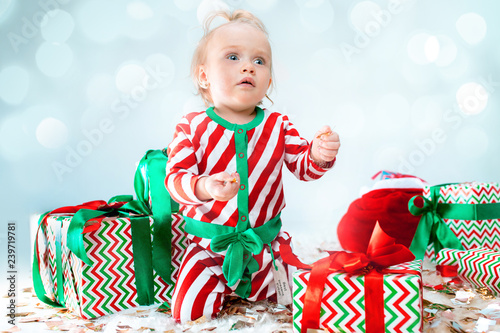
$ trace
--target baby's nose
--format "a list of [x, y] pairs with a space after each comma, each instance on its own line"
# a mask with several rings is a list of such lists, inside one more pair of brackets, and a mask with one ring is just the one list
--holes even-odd
[[249, 72], [250, 73], [254, 73], [255, 70], [252, 64], [251, 63], [247, 63], [242, 66], [242, 72], [245, 73]]

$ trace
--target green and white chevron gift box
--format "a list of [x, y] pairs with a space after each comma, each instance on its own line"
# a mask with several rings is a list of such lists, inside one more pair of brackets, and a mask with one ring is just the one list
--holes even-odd
[[154, 222], [152, 216], [132, 217], [106, 217], [85, 229], [82, 235], [84, 251], [90, 264], [84, 261], [68, 247], [69, 238], [73, 237], [69, 231], [73, 217], [68, 214], [49, 214], [40, 224], [35, 251], [34, 276], [37, 268], [43, 288], [38, 287], [37, 296], [44, 302], [54, 306], [65, 307], [84, 319], [94, 318], [142, 305], [170, 303], [182, 256], [187, 245], [184, 229], [184, 221], [182, 215], [172, 214], [171, 265], [170, 281], [165, 281], [152, 266], [152, 253]]
[[456, 265], [458, 266], [457, 273], [460, 278], [469, 283], [476, 288], [488, 287], [496, 296], [500, 296], [500, 251], [481, 248], [467, 250], [444, 249], [438, 252], [435, 262], [439, 265], [445, 265], [449, 266]]
[[[365, 280], [366, 276], [340, 272], [336, 272], [328, 275], [321, 301], [321, 305], [319, 322], [321, 329], [330, 332], [365, 332], [367, 313], [371, 310], [366, 308]], [[385, 332], [421, 332], [423, 323], [422, 310], [422, 280], [420, 275], [402, 273], [398, 274], [391, 273], [383, 275], [383, 312], [385, 328]], [[301, 324], [303, 317], [304, 299], [311, 272], [307, 270], [297, 270], [293, 276], [293, 326], [294, 332], [301, 332]], [[421, 259], [388, 267], [391, 270], [408, 270], [421, 272], [422, 266]]]
[[[459, 240], [465, 250], [481, 247], [489, 249], [500, 250], [500, 209], [490, 204], [496, 204], [500, 203], [500, 185], [496, 183], [472, 182], [463, 182], [465, 183], [448, 184], [440, 186], [437, 198], [432, 198], [431, 187], [428, 186], [424, 188], [423, 193], [424, 198], [431, 200], [437, 200], [437, 204], [450, 204], [470, 206], [472, 213], [461, 216], [460, 212], [457, 216], [448, 218], [449, 213], [443, 211], [443, 221], [456, 236]], [[431, 258], [435, 258], [435, 250], [433, 244], [428, 245], [426, 255]]]

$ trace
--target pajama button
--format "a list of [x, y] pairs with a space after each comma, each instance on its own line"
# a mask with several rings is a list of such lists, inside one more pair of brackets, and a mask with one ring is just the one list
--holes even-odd
[[244, 216], [241, 216], [240, 220], [242, 221], [246, 221], [247, 217], [246, 219], [246, 216], [242, 215]]
[[237, 133], [241, 134], [245, 131], [244, 130], [240, 128], [240, 129], [237, 130]]
[[241, 158], [245, 157], [244, 156], [244, 153], [240, 153], [237, 155]]
[[240, 185], [240, 190], [244, 190], [245, 189], [245, 185], [243, 184]]
[[245, 259], [248, 259], [249, 255], [248, 257], [248, 254], [246, 254], [242, 257]]

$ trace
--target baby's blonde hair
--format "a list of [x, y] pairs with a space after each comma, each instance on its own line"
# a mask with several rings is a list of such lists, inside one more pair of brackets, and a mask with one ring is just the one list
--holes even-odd
[[[215, 31], [222, 27], [230, 24], [239, 23], [248, 24], [263, 32], [268, 39], [268, 33], [262, 21], [248, 11], [242, 10], [236, 10], [231, 13], [226, 11], [216, 11], [206, 19], [203, 26], [204, 30], [204, 35], [200, 40], [194, 52], [191, 64], [191, 75], [198, 92], [204, 101], [206, 106], [208, 106], [213, 103], [210, 94], [208, 87], [203, 88], [198, 80], [199, 70], [199, 66], [205, 63], [206, 57], [207, 46]], [[216, 17], [220, 17], [228, 21], [227, 22], [213, 29], [209, 28]], [[271, 62], [271, 78], [273, 78], [272, 61]], [[275, 81], [271, 81], [271, 90]], [[266, 97], [270, 100], [267, 94]]]

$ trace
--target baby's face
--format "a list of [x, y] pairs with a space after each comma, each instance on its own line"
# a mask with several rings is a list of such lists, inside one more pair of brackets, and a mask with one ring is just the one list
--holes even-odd
[[220, 109], [225, 108], [237, 112], [253, 109], [264, 97], [271, 83], [271, 48], [266, 36], [263, 32], [248, 24], [242, 23], [234, 23], [222, 27], [215, 31], [207, 46], [206, 62], [200, 67], [199, 79], [208, 83], [208, 88], [215, 107]]

